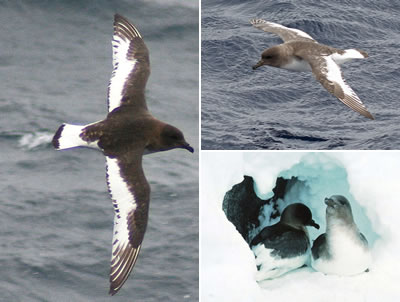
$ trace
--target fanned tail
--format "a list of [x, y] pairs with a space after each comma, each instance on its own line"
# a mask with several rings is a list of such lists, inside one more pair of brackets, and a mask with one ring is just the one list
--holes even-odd
[[64, 123], [59, 127], [52, 140], [52, 143], [55, 149], [59, 150], [72, 148], [79, 147], [89, 147], [98, 149], [97, 140], [92, 141], [84, 139], [84, 130], [88, 125], [73, 125]]

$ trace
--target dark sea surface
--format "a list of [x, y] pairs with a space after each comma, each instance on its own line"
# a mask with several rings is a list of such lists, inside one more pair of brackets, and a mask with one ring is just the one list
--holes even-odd
[[[198, 301], [198, 78], [199, 74], [198, 41], [198, 1], [105, 1], [42, 1], [0, 1], [0, 116], [0, 189], [0, 301]], [[105, 182], [105, 160], [102, 153], [87, 149], [55, 151], [49, 142], [61, 122], [83, 124], [103, 119], [106, 114], [106, 91], [112, 68], [111, 38], [113, 31], [113, 15], [117, 12], [125, 16], [137, 26], [149, 48], [152, 71], [147, 87], [147, 104], [153, 115], [180, 128], [196, 151], [192, 154], [184, 150], [177, 150], [144, 156], [144, 169], [152, 190], [148, 228], [138, 260], [132, 274], [118, 294], [112, 298], [108, 296], [113, 218], [114, 213]]]
[[[400, 1], [389, 0], [375, 1], [354, 0], [324, 1], [311, 0], [301, 1], [221, 1], [203, 0], [202, 5], [201, 35], [202, 87], [201, 97], [202, 101], [202, 149], [400, 149]], [[295, 72], [264, 66], [253, 71], [251, 67], [257, 63], [263, 50], [274, 45], [282, 43], [278, 36], [255, 28], [248, 21], [253, 18], [260, 18], [304, 31], [321, 43], [342, 49], [359, 48], [369, 53], [369, 58], [345, 63], [342, 67], [343, 76], [377, 120], [372, 121], [353, 111], [327, 92], [311, 73]]]

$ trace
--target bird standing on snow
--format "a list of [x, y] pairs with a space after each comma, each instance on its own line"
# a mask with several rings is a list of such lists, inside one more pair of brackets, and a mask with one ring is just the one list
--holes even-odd
[[54, 147], [59, 150], [77, 147], [89, 147], [101, 150], [106, 157], [106, 170], [108, 189], [112, 200], [115, 213], [110, 275], [110, 294], [113, 295], [118, 292], [129, 276], [137, 259], [147, 226], [150, 195], [150, 188], [142, 168], [142, 156], [146, 154], [178, 148], [183, 148], [193, 153], [193, 148], [186, 142], [180, 130], [153, 117], [148, 111], [145, 99], [145, 87], [150, 73], [149, 56], [148, 50], [138, 30], [125, 18], [116, 14], [114, 20], [114, 33], [112, 41], [113, 51], [113, 70], [108, 91], [108, 115], [104, 120], [83, 126], [64, 124], [60, 126], [52, 141]]
[[352, 59], [357, 59], [369, 57], [367, 53], [361, 50], [353, 49], [342, 50], [318, 43], [309, 35], [301, 30], [289, 28], [278, 24], [259, 19], [254, 19], [250, 21], [253, 26], [264, 31], [274, 33], [280, 36], [284, 43], [264, 50], [261, 56], [261, 60], [252, 68], [255, 69], [263, 65], [267, 65], [294, 71], [312, 71], [315, 77], [323, 86], [329, 92], [350, 108], [368, 118], [374, 119], [372, 115], [366, 108], [354, 91], [345, 81], [342, 76], [340, 65]]
[[256, 277], [257, 281], [276, 278], [288, 272], [304, 265], [309, 258], [310, 248], [310, 242], [306, 226], [312, 226], [319, 229], [319, 225], [312, 219], [312, 214], [309, 208], [301, 203], [297, 203], [287, 206], [283, 211], [279, 222], [271, 226], [265, 227], [252, 241], [250, 245], [256, 257], [256, 263], [258, 270]]
[[312, 260], [311, 264], [314, 269], [326, 274], [347, 275], [353, 275], [361, 273], [367, 270], [371, 261], [371, 257], [366, 238], [359, 230], [354, 221], [350, 204], [348, 200], [343, 196], [339, 195], [334, 195], [329, 198], [325, 198], [326, 210], [326, 233], [320, 235], [314, 242], [312, 248]]

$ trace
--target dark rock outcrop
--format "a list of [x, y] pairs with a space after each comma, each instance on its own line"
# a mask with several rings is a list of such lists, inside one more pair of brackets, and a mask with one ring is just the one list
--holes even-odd
[[277, 199], [283, 199], [287, 189], [299, 180], [295, 176], [290, 179], [285, 179], [281, 177], [277, 178], [276, 184], [273, 190], [274, 196], [269, 199], [264, 200], [259, 198], [254, 191], [254, 182], [252, 176], [244, 176], [244, 180], [240, 183], [235, 185], [225, 194], [223, 202], [223, 210], [227, 218], [231, 222], [246, 241], [246, 242], [250, 244], [249, 231], [259, 226], [259, 222], [258, 218], [262, 207], [267, 204], [274, 208], [271, 214], [271, 217], [265, 217], [269, 219], [279, 217], [281, 214], [278, 209], [277, 204]]

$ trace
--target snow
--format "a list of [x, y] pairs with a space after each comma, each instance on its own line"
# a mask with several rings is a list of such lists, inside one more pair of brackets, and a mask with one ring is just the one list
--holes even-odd
[[[398, 195], [400, 184], [400, 152], [379, 151], [337, 152], [202, 152], [200, 178], [200, 293], [201, 301], [224, 301], [237, 302], [256, 301], [271, 301], [275, 299], [281, 301], [331, 301], [398, 301], [400, 297], [400, 262], [397, 257], [400, 250], [400, 227]], [[252, 176], [255, 182], [255, 191], [260, 198], [265, 199], [271, 197], [277, 176], [288, 178], [295, 176], [302, 181], [293, 185], [278, 205], [282, 208], [293, 202], [302, 202], [308, 205], [312, 211], [314, 219], [321, 226], [320, 230], [308, 228], [312, 240], [325, 231], [325, 209], [324, 198], [335, 194], [346, 196], [351, 204], [355, 221], [369, 242], [372, 254], [372, 264], [369, 272], [354, 276], [345, 276], [325, 275], [308, 267], [298, 269], [273, 280], [267, 280], [260, 283], [255, 282], [256, 267], [254, 255], [245, 241], [222, 211], [222, 203], [225, 193], [243, 180], [243, 175]], [[264, 225], [269, 225], [274, 221], [263, 221]]]

